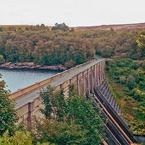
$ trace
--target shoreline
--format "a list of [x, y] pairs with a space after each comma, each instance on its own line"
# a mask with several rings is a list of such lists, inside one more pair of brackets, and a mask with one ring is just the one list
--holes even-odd
[[32, 62], [15, 63], [8, 62], [6, 63], [0, 64], [0, 69], [15, 70], [33, 70], [48, 71], [63, 71], [67, 70], [67, 68], [61, 65], [53, 66], [41, 65], [37, 65]]

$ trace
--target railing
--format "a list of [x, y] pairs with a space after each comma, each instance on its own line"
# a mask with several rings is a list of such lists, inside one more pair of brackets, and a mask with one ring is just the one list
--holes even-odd
[[34, 84], [23, 89], [19, 90], [18, 91], [11, 94], [10, 94], [9, 98], [13, 100], [17, 100], [16, 99], [32, 92], [35, 90], [36, 90], [40, 89], [49, 84], [53, 81], [61, 77], [65, 77], [66, 74], [68, 74], [73, 71], [78, 70], [78, 68], [82, 68], [84, 67], [84, 70], [87, 69], [87, 66], [85, 69], [85, 66], [89, 65], [88, 66], [89, 69], [89, 66], [97, 64], [99, 62], [104, 61], [104, 59], [98, 60], [94, 59], [94, 60], [89, 61], [83, 64], [79, 65], [75, 67], [65, 71], [52, 76], [51, 78], [45, 80]]
[[125, 132], [125, 134], [124, 134], [126, 139], [130, 142], [130, 141], [135, 142], [136, 142], [136, 141], [133, 136], [128, 130], [128, 128], [121, 118], [119, 115], [118, 117], [118, 115], [113, 109], [112, 107], [111, 109], [111, 105], [106, 101], [104, 96], [102, 95], [100, 91], [96, 89], [95, 92], [96, 95], [100, 101], [107, 110], [115, 120], [120, 128], [124, 131], [122, 132]]

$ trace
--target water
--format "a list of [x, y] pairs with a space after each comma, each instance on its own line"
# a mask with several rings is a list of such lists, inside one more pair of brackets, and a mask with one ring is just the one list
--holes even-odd
[[21, 89], [33, 84], [37, 82], [39, 82], [46, 79], [51, 77], [52, 75], [56, 74], [56, 72], [44, 71], [35, 71], [19, 70], [10, 70], [0, 69], [0, 74], [2, 74], [2, 78], [1, 79], [5, 81], [7, 86], [6, 88], [12, 92], [14, 92], [18, 90], [19, 89]]

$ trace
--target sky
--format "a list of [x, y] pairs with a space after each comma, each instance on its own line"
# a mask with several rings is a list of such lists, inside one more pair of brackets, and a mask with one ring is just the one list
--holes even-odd
[[65, 22], [67, 25], [72, 26], [89, 26], [109, 24], [115, 24], [134, 23], [138, 23], [145, 22], [145, 0], [0, 0], [0, 25], [12, 25], [17, 24], [15, 25], [24, 24], [35, 25], [37, 24], [54, 25], [56, 22], [59, 23]]

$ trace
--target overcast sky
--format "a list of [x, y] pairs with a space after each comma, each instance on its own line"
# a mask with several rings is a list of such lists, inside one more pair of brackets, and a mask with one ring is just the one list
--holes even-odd
[[109, 24], [126, 23], [132, 23], [145, 22], [145, 0], [0, 0], [0, 24], [5, 24], [9, 25], [10, 24], [40, 24], [42, 23], [48, 25], [52, 25], [57, 22], [59, 23], [64, 22], [69, 25], [72, 26], [81, 26]]

